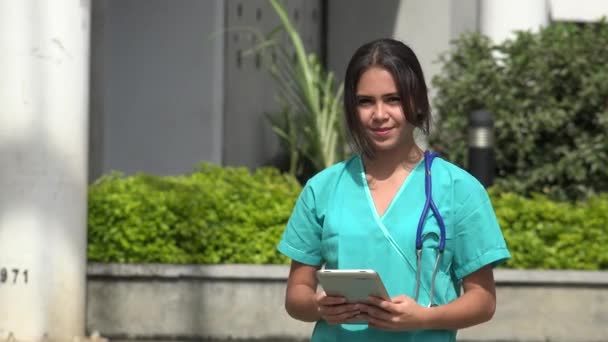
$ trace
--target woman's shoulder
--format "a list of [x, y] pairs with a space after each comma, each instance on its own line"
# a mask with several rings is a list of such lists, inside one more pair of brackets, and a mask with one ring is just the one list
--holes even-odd
[[486, 193], [487, 193], [485, 188], [479, 181], [479, 180], [463, 168], [443, 158], [440, 157], [433, 160], [432, 171], [433, 182], [439, 181], [444, 186], [452, 188], [453, 192], [456, 197], [461, 197], [466, 198], [472, 195], [476, 197], [485, 197]]
[[320, 189], [325, 188], [329, 185], [338, 182], [345, 174], [352, 175], [358, 173], [360, 168], [360, 160], [358, 155], [353, 155], [353, 156], [326, 168], [320, 171], [307, 181], [306, 186]]

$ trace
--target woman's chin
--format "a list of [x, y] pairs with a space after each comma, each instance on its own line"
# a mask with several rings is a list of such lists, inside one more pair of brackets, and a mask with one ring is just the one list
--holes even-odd
[[377, 153], [388, 153], [398, 151], [402, 151], [406, 152], [408, 148], [408, 144], [401, 141], [397, 141], [393, 139], [387, 139], [382, 141], [375, 139], [371, 140], [373, 150]]
[[394, 151], [399, 149], [399, 145], [398, 144], [383, 142], [385, 143], [377, 143], [377, 142], [373, 144], [374, 151], [377, 153], [384, 153]]

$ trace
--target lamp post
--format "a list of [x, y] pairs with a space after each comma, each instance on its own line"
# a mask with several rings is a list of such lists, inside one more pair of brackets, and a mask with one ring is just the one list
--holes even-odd
[[474, 176], [486, 187], [492, 185], [494, 181], [495, 158], [493, 149], [494, 141], [494, 123], [492, 113], [484, 110], [472, 111], [469, 116], [468, 147], [468, 170]]

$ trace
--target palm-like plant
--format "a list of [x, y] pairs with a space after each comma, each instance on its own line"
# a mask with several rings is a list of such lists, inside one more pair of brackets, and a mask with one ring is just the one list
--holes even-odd
[[[267, 115], [273, 130], [289, 153], [290, 165], [289, 172], [295, 175], [301, 175], [303, 164], [307, 162], [313, 167], [313, 172], [319, 171], [343, 159], [345, 155], [345, 141], [343, 131], [341, 102], [343, 86], [336, 86], [334, 74], [325, 70], [315, 54], [306, 52], [300, 36], [290, 20], [284, 8], [278, 0], [269, 0], [281, 23], [279, 29], [272, 31], [258, 47], [274, 55], [269, 66], [269, 70], [279, 86], [278, 97], [282, 108], [281, 112]], [[285, 47], [275, 38], [280, 30], [286, 32], [295, 53], [295, 61], [290, 57]]]

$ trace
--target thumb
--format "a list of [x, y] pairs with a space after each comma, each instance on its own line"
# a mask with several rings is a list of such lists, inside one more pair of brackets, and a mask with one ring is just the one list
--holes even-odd
[[394, 303], [402, 303], [410, 300], [410, 297], [409, 297], [405, 295], [400, 295], [395, 297], [394, 297], [390, 300]]

